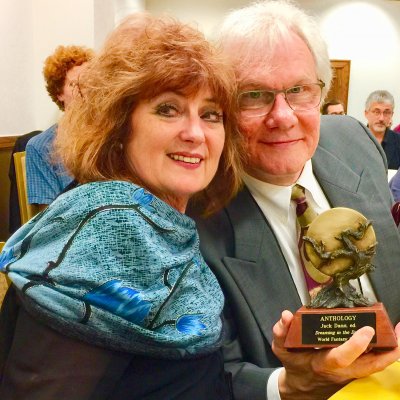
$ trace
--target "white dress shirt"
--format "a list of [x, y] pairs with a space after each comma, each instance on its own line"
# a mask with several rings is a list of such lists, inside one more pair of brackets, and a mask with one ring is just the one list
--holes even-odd
[[[291, 194], [293, 185], [289, 186], [278, 186], [263, 182], [245, 174], [243, 180], [266, 218], [270, 224], [278, 241], [288, 266], [303, 305], [309, 304], [310, 299], [302, 268], [298, 246], [298, 232], [295, 203], [291, 201]], [[311, 159], [305, 165], [303, 170], [299, 178], [296, 183], [305, 188], [307, 201], [312, 208], [319, 214], [324, 211], [330, 209], [330, 205], [313, 173]], [[267, 383], [267, 400], [280, 400], [278, 385], [278, 379], [280, 368], [272, 373]], [[374, 302], [378, 301], [377, 300], [367, 275], [364, 275], [360, 278], [364, 296]], [[357, 280], [352, 280], [351, 283], [357, 290], [361, 290]]]

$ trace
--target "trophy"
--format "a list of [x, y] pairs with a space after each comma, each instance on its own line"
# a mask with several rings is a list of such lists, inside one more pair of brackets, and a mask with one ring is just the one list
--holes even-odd
[[357, 280], [365, 273], [373, 271], [372, 259], [375, 254], [377, 245], [375, 233], [371, 222], [358, 212], [353, 209], [338, 207], [326, 211], [317, 216], [311, 223], [304, 237], [304, 266], [311, 277], [320, 282], [325, 282], [312, 297], [309, 305], [301, 307], [295, 314], [285, 342], [285, 347], [290, 350], [297, 350], [311, 348], [326, 348], [335, 347], [343, 343], [350, 338], [355, 331], [364, 326], [372, 326], [375, 330], [375, 334], [370, 344], [371, 348], [382, 350], [389, 350], [397, 347], [397, 340], [393, 327], [383, 304], [379, 302], [373, 304], [361, 293], [356, 290], [350, 281]]

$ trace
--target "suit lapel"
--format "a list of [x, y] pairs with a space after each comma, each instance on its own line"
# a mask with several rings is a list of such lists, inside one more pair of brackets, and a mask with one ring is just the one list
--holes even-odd
[[388, 204], [387, 196], [381, 194], [382, 186], [376, 185], [377, 178], [371, 175], [375, 172], [364, 169], [357, 174], [330, 153], [319, 146], [313, 159], [313, 170], [332, 207], [347, 207], [355, 209], [372, 221], [377, 238], [377, 253], [373, 260], [376, 269], [368, 275], [378, 300], [384, 303], [393, 322], [398, 322], [399, 317], [398, 296], [398, 289], [400, 285], [400, 272], [397, 265], [400, 259], [400, 239], [398, 231], [394, 227], [394, 222], [390, 212], [390, 204]]
[[278, 321], [283, 310], [288, 309], [294, 312], [302, 305], [284, 257], [277, 241], [269, 224], [247, 189], [245, 188], [230, 205], [227, 209], [235, 234], [235, 258], [227, 257], [223, 259], [224, 264], [234, 278], [267, 340], [272, 342], [272, 327]]
[[[286, 309], [294, 312], [301, 306], [301, 302], [281, 249], [268, 222], [246, 188], [231, 203], [227, 209], [235, 234], [235, 251], [234, 258], [224, 257], [223, 262], [235, 280], [240, 290], [257, 321], [266, 339], [271, 343], [273, 325], [279, 320], [281, 312]], [[380, 221], [374, 227], [378, 237], [384, 237], [388, 234], [387, 227], [393, 237], [393, 221], [389, 211], [382, 207], [374, 207], [377, 201], [382, 201], [378, 188], [372, 187], [374, 180], [366, 170], [356, 173], [340, 160], [319, 146], [313, 158], [314, 173], [332, 207], [348, 207], [356, 209], [373, 221]], [[385, 303], [391, 315], [390, 309], [397, 310], [397, 289], [400, 284], [400, 275], [393, 265], [393, 258], [382, 255], [377, 264], [377, 268], [369, 277], [379, 300]], [[400, 242], [397, 247], [396, 260], [400, 260]], [[399, 241], [398, 235], [392, 239]], [[378, 258], [380, 254], [378, 245]], [[393, 312], [391, 318], [395, 319]]]

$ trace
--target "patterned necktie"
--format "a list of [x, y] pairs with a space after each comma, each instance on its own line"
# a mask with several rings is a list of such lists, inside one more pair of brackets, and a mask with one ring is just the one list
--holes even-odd
[[308, 290], [311, 297], [314, 297], [321, 287], [321, 285], [327, 282], [326, 278], [320, 278], [318, 270], [307, 268], [308, 262], [308, 258], [306, 252], [305, 252], [303, 236], [307, 234], [308, 227], [318, 214], [316, 212], [307, 202], [304, 188], [296, 183], [292, 189], [291, 200], [295, 202], [296, 206], [296, 214], [300, 229], [298, 244], [300, 254], [300, 258]]

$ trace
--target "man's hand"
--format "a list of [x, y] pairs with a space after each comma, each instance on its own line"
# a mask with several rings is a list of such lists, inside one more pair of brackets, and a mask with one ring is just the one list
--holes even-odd
[[[282, 400], [296, 399], [325, 400], [353, 379], [363, 377], [382, 370], [395, 361], [400, 358], [400, 347], [390, 351], [380, 352], [367, 351], [369, 344], [375, 333], [372, 327], [364, 327], [356, 331], [350, 339], [336, 348], [295, 352], [290, 352], [283, 347], [293, 316], [289, 311], [284, 311], [280, 319], [273, 328], [274, 339], [272, 345], [273, 351], [281, 361], [284, 367], [279, 377], [279, 389]], [[400, 322], [395, 329], [397, 337], [400, 338]]]

